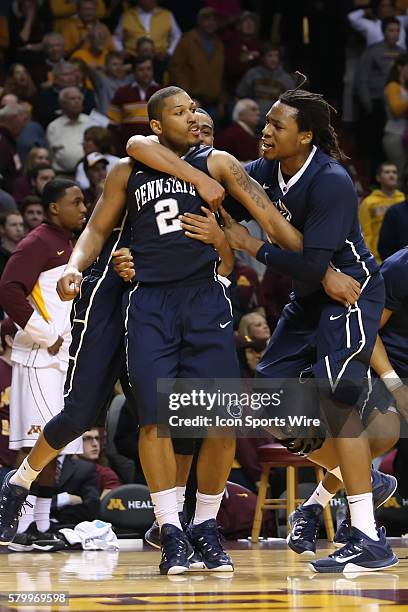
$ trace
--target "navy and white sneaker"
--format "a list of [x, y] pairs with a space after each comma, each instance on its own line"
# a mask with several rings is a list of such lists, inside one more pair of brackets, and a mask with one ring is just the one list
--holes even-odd
[[291, 513], [288, 519], [291, 531], [286, 540], [289, 547], [296, 553], [305, 557], [314, 557], [316, 550], [316, 541], [321, 521], [323, 511], [323, 507], [319, 504], [312, 504], [307, 506], [301, 505], [295, 511]]
[[[147, 543], [152, 546], [160, 549], [160, 529], [158, 524], [156, 520], [155, 520], [152, 525], [149, 529], [145, 534], [144, 538]], [[190, 559], [190, 565], [189, 569], [195, 570], [204, 569], [204, 564], [199, 553], [195, 551], [193, 555]], [[184, 532], [187, 533], [188, 525], [184, 512], [180, 512], [179, 515], [180, 522]]]
[[[397, 479], [391, 475], [385, 474], [372, 468], [372, 482], [373, 504], [374, 510], [378, 509], [381, 506], [393, 495], [398, 485]], [[351, 522], [349, 509], [348, 508], [346, 517], [340, 524], [336, 532], [333, 542], [334, 546], [339, 547], [344, 546], [348, 540], [351, 527]]]
[[231, 558], [224, 550], [221, 544], [220, 535], [218, 529], [217, 524], [215, 519], [210, 519], [197, 525], [191, 523], [188, 529], [187, 533], [195, 551], [200, 554], [205, 568], [212, 571], [229, 572], [234, 571], [233, 563]]
[[372, 539], [356, 528], [352, 526], [349, 540], [345, 546], [324, 558], [310, 563], [309, 566], [312, 571], [319, 573], [342, 573], [369, 572], [380, 571], [395, 566], [399, 561], [388, 544], [386, 538], [384, 528], [378, 529], [377, 532], [379, 539], [378, 541]]
[[25, 532], [17, 533], [14, 537], [13, 541], [8, 545], [9, 550], [20, 552], [28, 552], [32, 551], [34, 547], [34, 543], [38, 533], [37, 528], [34, 522], [29, 525], [29, 526]]
[[165, 575], [171, 575], [185, 573], [189, 568], [189, 559], [194, 555], [194, 550], [190, 543], [188, 538], [184, 532], [174, 525], [167, 523], [162, 526], [160, 534], [162, 557], [159, 566], [160, 574]]
[[26, 500], [29, 490], [21, 486], [10, 484], [10, 478], [15, 474], [17, 470], [13, 470], [6, 474], [0, 493], [0, 545], [9, 545], [13, 540], [16, 535], [19, 519], [22, 513], [22, 508]]

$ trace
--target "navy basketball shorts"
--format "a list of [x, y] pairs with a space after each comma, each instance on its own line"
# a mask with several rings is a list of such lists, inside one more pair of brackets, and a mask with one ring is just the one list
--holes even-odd
[[315, 378], [320, 398], [326, 398], [347, 406], [357, 406], [366, 390], [367, 373], [384, 305], [384, 284], [380, 274], [375, 274], [363, 283], [361, 296], [355, 305], [348, 307], [329, 299], [325, 294], [320, 293], [306, 298], [296, 299], [286, 306], [264, 354], [257, 368], [257, 377], [299, 380], [310, 373]]
[[73, 306], [69, 365], [66, 377], [64, 393], [64, 409], [45, 426], [44, 433], [49, 444], [55, 448], [60, 448], [65, 445], [71, 436], [80, 434], [96, 424], [100, 412], [106, 405], [112, 395], [115, 383], [125, 369], [124, 328], [122, 309], [122, 302], [124, 293], [128, 287], [111, 267], [105, 272], [94, 270], [82, 280], [80, 293]]
[[189, 286], [176, 284], [161, 286], [136, 284], [126, 297], [124, 301], [126, 336], [126, 350], [129, 381], [138, 406], [140, 425], [158, 424], [158, 408], [157, 378], [172, 379], [177, 378], [202, 379], [239, 378], [239, 368], [234, 344], [232, 307], [226, 288], [221, 281], [210, 279], [192, 282]]

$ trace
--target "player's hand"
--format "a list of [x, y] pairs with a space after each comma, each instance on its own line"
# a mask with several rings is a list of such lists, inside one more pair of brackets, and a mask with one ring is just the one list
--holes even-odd
[[221, 184], [215, 180], [204, 173], [200, 173], [200, 178], [198, 182], [196, 182], [195, 186], [200, 196], [208, 205], [211, 211], [215, 212], [219, 207], [224, 199], [225, 195], [225, 191]]
[[351, 277], [341, 272], [338, 272], [334, 270], [329, 266], [327, 271], [322, 281], [322, 284], [325, 291], [332, 299], [341, 303], [347, 307], [355, 303], [359, 298], [361, 292], [360, 283]]
[[80, 496], [72, 494], [69, 494], [70, 500], [70, 505], [78, 505], [83, 503], [83, 499]]
[[130, 282], [135, 276], [134, 263], [132, 255], [130, 251], [127, 247], [123, 247], [112, 254], [113, 262], [113, 267], [116, 273], [126, 282]]
[[223, 221], [223, 230], [229, 244], [232, 249], [243, 249], [247, 240], [250, 235], [247, 229], [239, 223], [233, 219], [225, 209], [221, 205], [219, 210], [221, 214]]
[[47, 349], [49, 354], [53, 356], [57, 355], [61, 346], [62, 346], [63, 342], [63, 338], [60, 336], [58, 336], [57, 341], [51, 346]]
[[76, 268], [72, 267], [67, 267], [62, 276], [59, 280], [57, 284], [57, 292], [59, 296], [62, 301], [68, 301], [74, 299], [79, 292], [82, 279], [82, 275]]
[[408, 422], [408, 385], [402, 385], [393, 391], [392, 394], [396, 401], [398, 411], [403, 419], [404, 419]]
[[206, 207], [202, 206], [201, 209], [204, 213], [205, 217], [191, 213], [187, 213], [179, 216], [181, 228], [185, 231], [186, 236], [200, 241], [206, 244], [211, 244], [215, 245], [220, 243], [224, 238], [224, 234], [222, 230], [219, 226], [212, 212]]

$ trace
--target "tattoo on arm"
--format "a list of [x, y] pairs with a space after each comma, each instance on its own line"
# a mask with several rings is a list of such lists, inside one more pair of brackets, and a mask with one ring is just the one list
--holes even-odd
[[249, 194], [251, 198], [258, 208], [264, 209], [267, 207], [266, 196], [262, 189], [257, 182], [252, 180], [242, 168], [241, 166], [233, 161], [229, 161], [228, 167], [230, 172], [240, 187]]

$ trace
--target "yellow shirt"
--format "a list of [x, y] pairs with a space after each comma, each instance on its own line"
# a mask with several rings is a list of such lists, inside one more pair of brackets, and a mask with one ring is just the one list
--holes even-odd
[[396, 190], [392, 196], [387, 196], [381, 189], [376, 189], [361, 202], [359, 209], [359, 219], [362, 231], [367, 247], [375, 257], [378, 263], [382, 261], [378, 252], [378, 239], [384, 216], [389, 207], [405, 200], [405, 195], [400, 191]]
[[[65, 22], [68, 18], [76, 14], [77, 10], [77, 4], [76, 0], [50, 0], [50, 6], [51, 12], [54, 18], [53, 27], [53, 31], [61, 33]], [[106, 15], [106, 10], [104, 0], [97, 0], [97, 15], [98, 19], [102, 19]]]
[[[66, 53], [69, 55], [74, 52], [75, 49], [84, 48], [89, 48], [90, 44], [88, 40], [85, 41], [78, 47], [81, 40], [86, 34], [88, 28], [87, 27], [78, 16], [74, 16], [65, 21], [62, 32], [63, 35]], [[100, 22], [96, 22], [102, 25], [106, 30], [108, 34], [108, 41], [106, 47], [107, 50], [114, 50], [114, 47], [111, 34], [107, 27]]]
[[92, 68], [103, 67], [105, 66], [105, 59], [108, 53], [109, 53], [108, 49], [104, 49], [102, 52], [97, 55], [93, 54], [90, 49], [84, 48], [85, 49], [80, 49], [74, 52], [71, 56], [73, 58], [79, 58], [83, 60], [86, 64]]
[[172, 26], [172, 16], [169, 10], [158, 7], [155, 9], [151, 19], [150, 31], [146, 31], [138, 15], [138, 10], [136, 6], [125, 11], [123, 17], [124, 42], [124, 46], [127, 51], [135, 52], [137, 40], [142, 37], [149, 36], [154, 42], [157, 53], [168, 50], [169, 46]]

